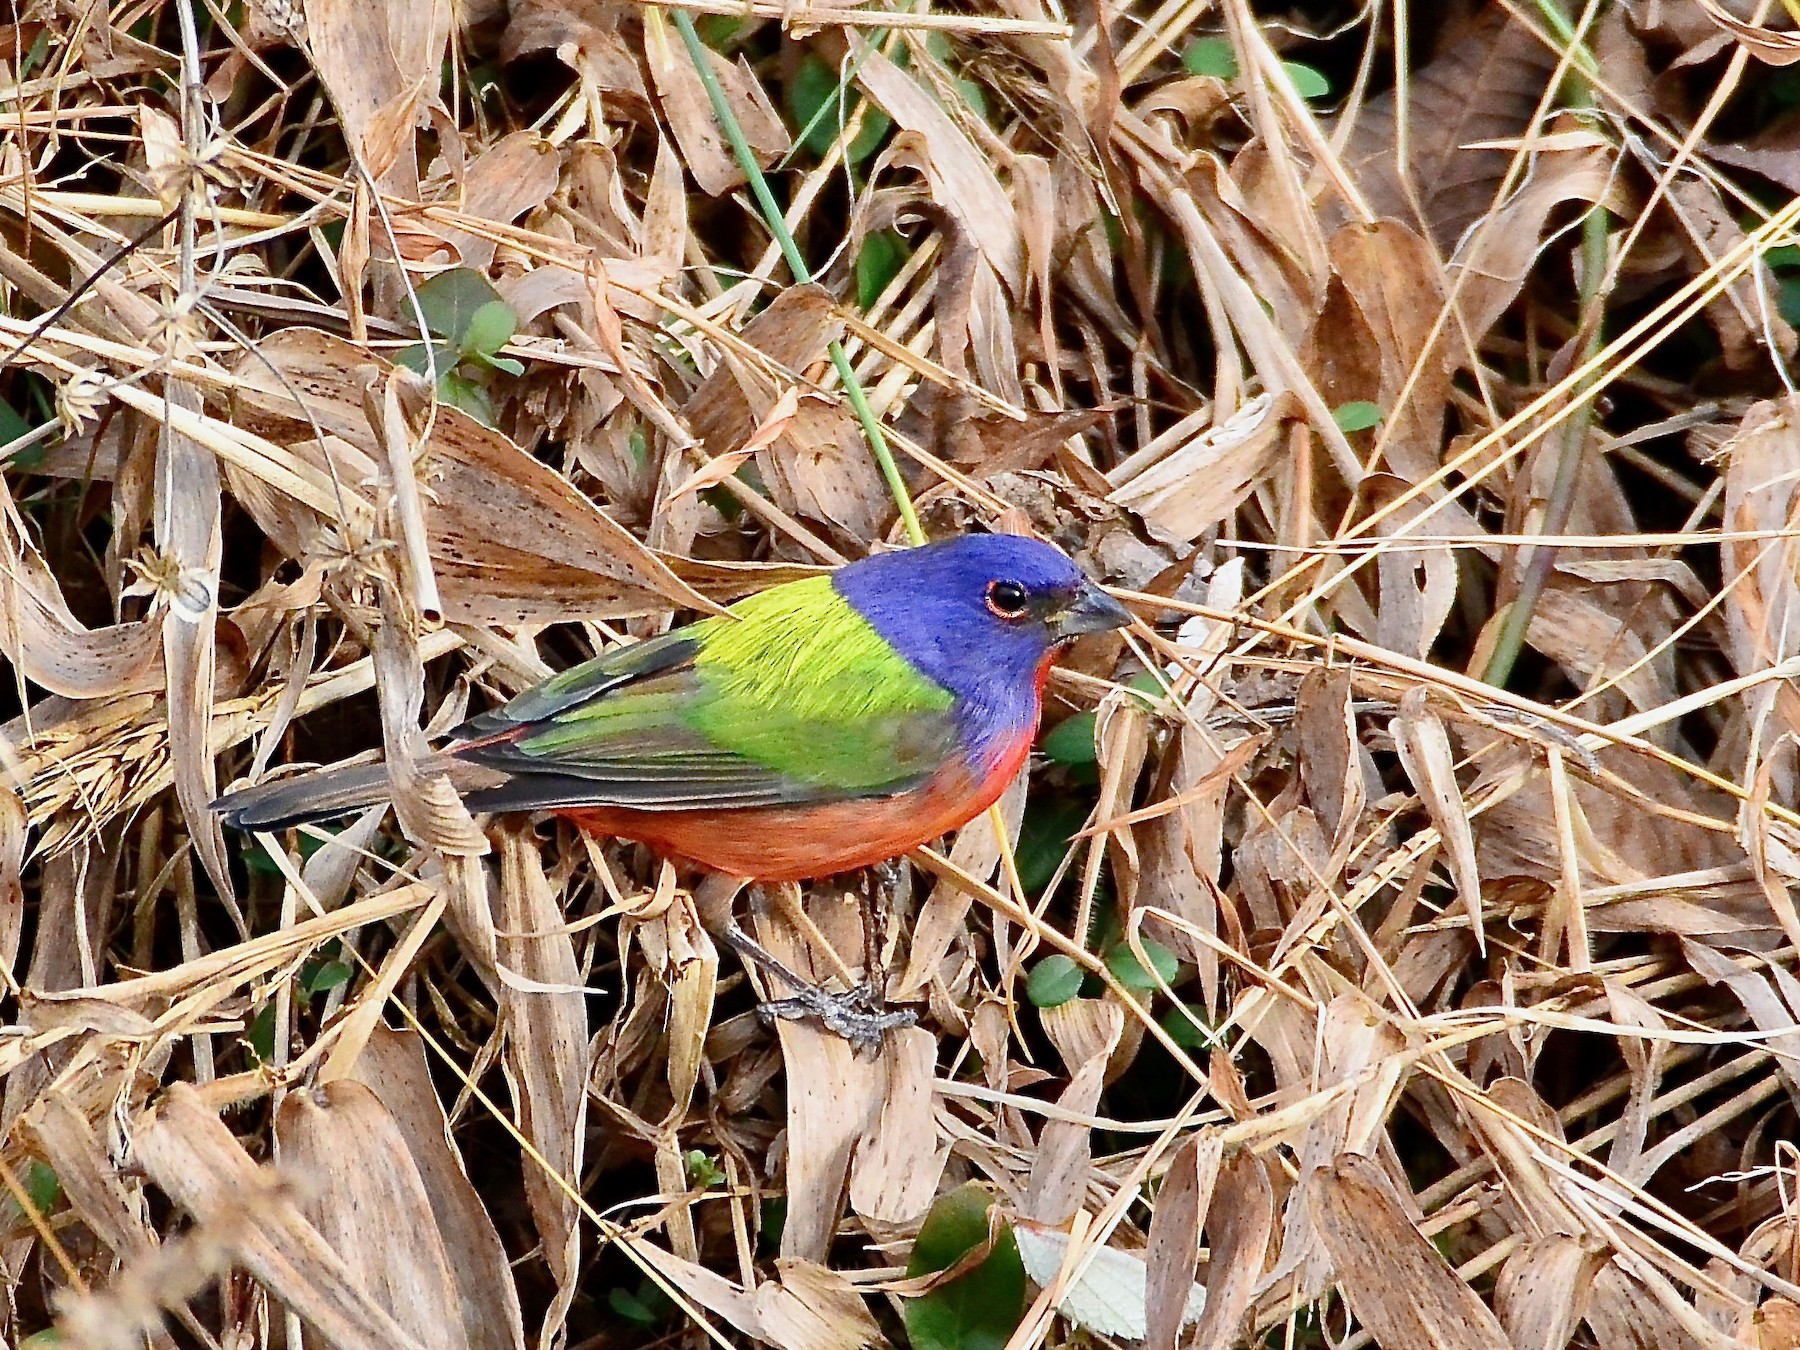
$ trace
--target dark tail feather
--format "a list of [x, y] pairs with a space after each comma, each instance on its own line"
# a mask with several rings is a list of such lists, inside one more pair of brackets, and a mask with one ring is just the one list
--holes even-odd
[[384, 801], [389, 797], [389, 782], [385, 765], [376, 763], [322, 769], [230, 793], [211, 804], [227, 824], [244, 831], [272, 831], [332, 819]]

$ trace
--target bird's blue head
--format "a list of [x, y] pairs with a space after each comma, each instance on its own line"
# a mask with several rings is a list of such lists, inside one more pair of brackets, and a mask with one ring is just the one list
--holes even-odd
[[1077, 635], [1121, 627], [1130, 622], [1130, 614], [1095, 584], [1061, 551], [1041, 541], [1008, 535], [974, 535], [871, 557], [840, 569], [833, 577], [838, 592], [914, 667], [955, 695], [970, 716], [1009, 722], [1036, 718], [1038, 678], [1048, 658]]

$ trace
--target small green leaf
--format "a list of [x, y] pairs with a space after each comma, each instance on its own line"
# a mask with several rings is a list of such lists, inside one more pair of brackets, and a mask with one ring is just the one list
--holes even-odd
[[354, 972], [348, 963], [333, 959], [318, 963], [316, 969], [303, 970], [301, 984], [303, 994], [309, 998], [347, 984]]
[[1211, 1045], [1211, 1036], [1204, 1019], [1196, 1010], [1185, 1004], [1166, 1011], [1158, 1020], [1163, 1029], [1178, 1046], [1189, 1051], [1209, 1049]]
[[[428, 347], [420, 342], [401, 349], [393, 357], [394, 363], [422, 375], [428, 375]], [[442, 341], [434, 341], [430, 346], [429, 354], [440, 376], [457, 364], [458, 354], [454, 348]]]
[[1791, 326], [1800, 326], [1800, 276], [1790, 276], [1781, 279], [1777, 293], [1777, 309], [1782, 319]]
[[1024, 818], [1015, 847], [1015, 857], [1021, 882], [1027, 894], [1039, 893], [1046, 887], [1069, 849], [1071, 837], [1085, 824], [1090, 805], [1078, 794], [1060, 793], [1035, 794], [1028, 800]]
[[700, 15], [696, 24], [697, 30], [704, 44], [713, 49], [727, 54], [737, 46], [739, 37], [745, 27], [745, 20], [739, 16], [717, 15]]
[[1126, 684], [1127, 688], [1142, 697], [1142, 701], [1147, 708], [1154, 708], [1157, 702], [1167, 696], [1168, 678], [1160, 673], [1145, 670], [1131, 677]]
[[886, 230], [870, 234], [865, 239], [856, 260], [856, 285], [859, 308], [865, 313], [869, 311], [904, 265], [910, 253], [896, 231]]
[[439, 398], [445, 403], [466, 413], [486, 426], [493, 427], [494, 413], [490, 397], [485, 386], [453, 371], [447, 371], [440, 377], [438, 388]]
[[[857, 105], [855, 98], [846, 94], [837, 70], [810, 52], [800, 63], [784, 90], [789, 110], [804, 145], [819, 158], [826, 156]], [[865, 112], [860, 130], [848, 148], [848, 161], [854, 166], [873, 154], [891, 129], [891, 119], [872, 105]]]
[[1121, 941], [1104, 955], [1105, 963], [1116, 978], [1129, 989], [1152, 990], [1160, 988], [1162, 984], [1172, 983], [1179, 971], [1179, 961], [1168, 949], [1152, 939], [1142, 938], [1140, 943], [1151, 962], [1154, 972], [1146, 971], [1129, 945]]
[[1094, 764], [1097, 760], [1096, 738], [1097, 714], [1090, 710], [1072, 715], [1056, 725], [1042, 739], [1041, 747], [1046, 757], [1055, 762], [1066, 765]]
[[1208, 76], [1229, 81], [1238, 77], [1239, 67], [1235, 52], [1230, 42], [1221, 36], [1198, 38], [1188, 45], [1182, 55], [1182, 63], [1191, 74], [1202, 76]]
[[1338, 427], [1347, 434], [1371, 429], [1381, 424], [1385, 417], [1384, 411], [1375, 403], [1358, 400], [1344, 403], [1334, 410], [1333, 417]]
[[956, 87], [966, 103], [986, 122], [991, 124], [992, 120], [987, 96], [983, 87], [974, 81], [959, 77], [955, 81]]
[[1041, 1009], [1054, 1008], [1070, 1001], [1079, 995], [1086, 974], [1071, 957], [1058, 953], [1045, 958], [1032, 969], [1027, 978], [1026, 987], [1027, 996], [1033, 1005]]
[[1303, 98], [1311, 99], [1327, 97], [1331, 92], [1331, 85], [1326, 76], [1315, 68], [1299, 62], [1284, 61], [1282, 65], [1297, 93]]
[[47, 24], [34, 40], [20, 67], [18, 82], [22, 82], [44, 64], [49, 52], [53, 27]]
[[514, 336], [517, 326], [516, 315], [504, 301], [492, 300], [483, 304], [471, 315], [459, 341], [459, 351], [465, 357], [489, 360]]
[[25, 1171], [24, 1184], [27, 1195], [41, 1215], [53, 1209], [61, 1197], [62, 1191], [57, 1174], [47, 1163], [34, 1159], [27, 1164]]
[[516, 359], [504, 357], [487, 357], [478, 359], [487, 366], [497, 371], [515, 377], [523, 375], [525, 368], [523, 364]]
[[726, 1177], [714, 1159], [701, 1149], [689, 1150], [684, 1159], [685, 1170], [690, 1183], [702, 1189], [707, 1189], [722, 1184]]
[[613, 1312], [631, 1322], [644, 1327], [654, 1327], [664, 1319], [666, 1312], [659, 1311], [656, 1305], [657, 1300], [646, 1296], [654, 1290], [654, 1286], [644, 1285], [637, 1294], [618, 1286], [608, 1292], [608, 1303]]
[[275, 1006], [272, 999], [259, 1011], [244, 1034], [244, 1041], [258, 1065], [272, 1063], [275, 1031]]
[[32, 425], [6, 401], [0, 399], [0, 444], [8, 443], [30, 433], [33, 429]]
[[[1002, 1230], [982, 1263], [951, 1281], [904, 1303], [904, 1318], [912, 1350], [1002, 1350], [1023, 1316], [1027, 1280], [1010, 1226]], [[988, 1213], [993, 1198], [973, 1182], [943, 1196], [934, 1203], [916, 1239], [906, 1270], [909, 1278], [947, 1269], [965, 1254], [986, 1241], [989, 1232]]]
[[459, 267], [440, 273], [420, 285], [416, 293], [429, 333], [448, 339], [461, 349], [476, 314], [485, 306], [495, 302], [504, 303], [492, 284], [479, 272], [471, 268]]

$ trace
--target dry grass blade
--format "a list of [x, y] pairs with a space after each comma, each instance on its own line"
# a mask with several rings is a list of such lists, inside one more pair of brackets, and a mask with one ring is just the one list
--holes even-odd
[[[1175, 1345], [1573, 1350], [1794, 1342], [1800, 1113], [1800, 474], [1797, 3], [1345, 5], [1324, 0], [874, 5], [556, 0], [82, 5], [20, 0], [0, 17], [0, 770], [0, 1341], [113, 1345], [686, 1346]], [[755, 891], [555, 816], [472, 815], [443, 738], [558, 671], [641, 642], [759, 591], [919, 537], [1035, 531], [1129, 601], [1132, 630], [1082, 638], [1045, 679], [1042, 732], [996, 808], [886, 876]], [[917, 1019], [865, 1056], [809, 1021], [764, 1022], [755, 1001], [788, 993], [736, 959], [723, 928], [731, 904], [786, 965], [834, 990], [876, 993]], [[391, 803], [270, 836], [220, 828], [217, 791], [378, 756]]]
[[132, 1154], [155, 1184], [205, 1226], [273, 1292], [336, 1345], [366, 1350], [385, 1345], [410, 1350], [425, 1343], [408, 1333], [362, 1284], [362, 1276], [303, 1215], [287, 1187], [277, 1176], [257, 1167], [194, 1089], [177, 1084], [154, 1109], [133, 1124]]

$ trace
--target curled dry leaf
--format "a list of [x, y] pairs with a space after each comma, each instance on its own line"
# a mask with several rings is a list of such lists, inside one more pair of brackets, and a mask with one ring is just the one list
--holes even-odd
[[[1758, 23], [1748, 22], [1734, 14], [1717, 0], [1698, 0], [1699, 6], [1712, 21], [1732, 36], [1758, 60], [1774, 66], [1786, 66], [1800, 60], [1800, 33], [1773, 29]], [[1756, 11], [1759, 15], [1766, 12], [1766, 7]]]
[[0, 501], [0, 649], [23, 676], [59, 695], [79, 699], [103, 698], [160, 687], [161, 624], [150, 622], [120, 624], [89, 631], [69, 610], [53, 573], [31, 543], [9, 492]]
[[1408, 691], [1390, 728], [1402, 763], [1432, 821], [1446, 845], [1449, 866], [1479, 949], [1486, 949], [1480, 880], [1472, 831], [1455, 770], [1455, 763], [1447, 731], [1441, 719], [1428, 706], [1426, 689], [1418, 687]]
[[1270, 459], [1285, 440], [1286, 430], [1295, 415], [1290, 399], [1263, 395], [1251, 400], [1220, 426], [1203, 430], [1116, 485], [1108, 500], [1137, 514], [1158, 537], [1180, 545], [1196, 539], [1230, 513], [1252, 490]]

